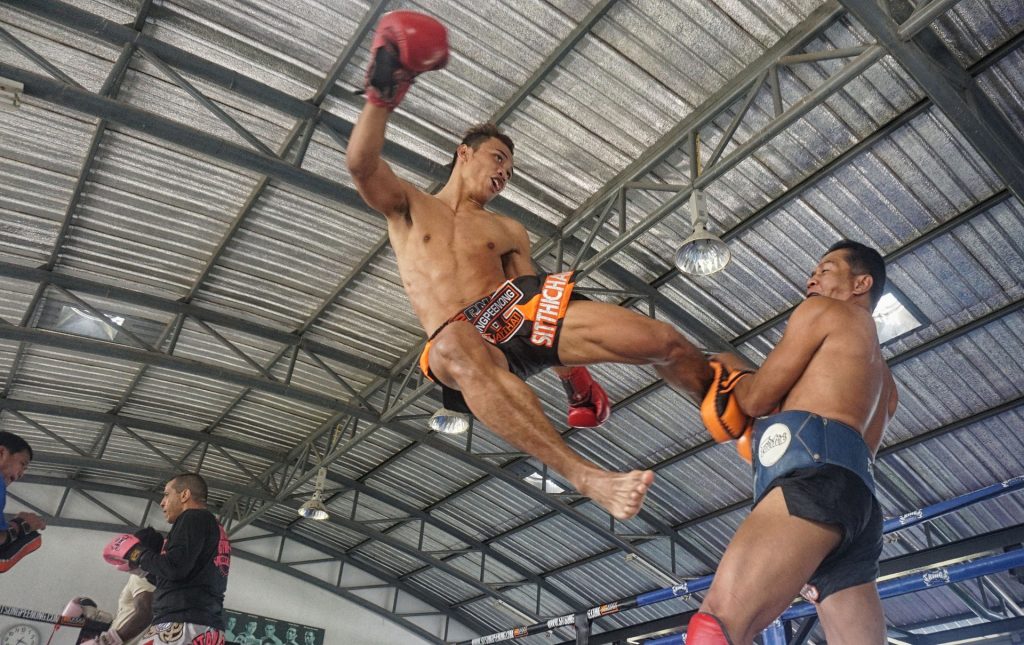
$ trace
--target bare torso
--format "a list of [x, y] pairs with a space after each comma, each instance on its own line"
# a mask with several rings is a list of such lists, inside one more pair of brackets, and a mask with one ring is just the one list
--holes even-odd
[[873, 456], [878, 449], [885, 427], [894, 411], [896, 403], [896, 386], [890, 371], [881, 353], [873, 319], [867, 310], [850, 303], [828, 298], [828, 309], [818, 317], [817, 324], [823, 325], [824, 338], [800, 376], [782, 402], [782, 410], [804, 410], [845, 423], [861, 432]]
[[410, 198], [408, 216], [389, 218], [389, 236], [396, 254], [403, 285], [416, 314], [427, 333], [431, 334], [459, 310], [475, 300], [490, 293], [509, 277], [521, 274], [516, 268], [529, 262], [528, 250], [517, 224], [508, 218], [494, 214], [468, 203], [453, 210], [448, 204], [430, 195], [419, 193]]

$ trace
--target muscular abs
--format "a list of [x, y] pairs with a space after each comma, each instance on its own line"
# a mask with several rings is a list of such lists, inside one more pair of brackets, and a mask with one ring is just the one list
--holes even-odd
[[429, 195], [410, 204], [410, 214], [404, 218], [396, 218], [389, 223], [389, 234], [397, 257], [404, 288], [425, 331], [431, 333], [459, 309], [494, 289], [506, 279], [506, 265], [510, 255], [520, 253], [508, 227], [501, 217], [480, 209], [453, 211], [444, 204]]

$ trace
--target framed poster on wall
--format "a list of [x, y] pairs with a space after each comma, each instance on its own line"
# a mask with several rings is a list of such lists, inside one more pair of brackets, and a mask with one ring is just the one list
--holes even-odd
[[324, 645], [325, 629], [299, 624], [295, 622], [225, 609], [225, 630], [226, 642], [235, 645]]

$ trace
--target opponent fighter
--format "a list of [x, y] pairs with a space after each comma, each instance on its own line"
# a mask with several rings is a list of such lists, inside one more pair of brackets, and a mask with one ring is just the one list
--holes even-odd
[[[138, 570], [130, 574], [128, 580], [119, 595], [117, 613], [114, 617], [108, 630], [95, 638], [83, 642], [82, 645], [135, 645], [140, 642], [142, 633], [151, 625], [153, 616], [152, 607], [155, 586], [148, 578], [144, 571]], [[164, 539], [162, 535], [150, 526], [135, 532], [134, 537], [138, 539], [142, 548], [159, 553], [163, 547]]]
[[42, 540], [39, 534], [46, 526], [45, 519], [31, 512], [21, 512], [9, 520], [3, 514], [6, 503], [6, 490], [9, 485], [23, 476], [33, 456], [33, 451], [27, 442], [19, 436], [5, 431], [0, 431], [0, 573], [6, 572], [26, 556], [40, 547]]
[[471, 129], [455, 151], [453, 172], [439, 193], [430, 196], [397, 177], [381, 156], [389, 114], [402, 99], [416, 74], [444, 67], [448, 53], [445, 28], [434, 19], [413, 12], [396, 11], [381, 18], [372, 46], [366, 89], [367, 101], [347, 145], [347, 164], [355, 185], [367, 204], [384, 215], [407, 295], [430, 339], [419, 361], [424, 373], [449, 392], [460, 391], [473, 414], [505, 439], [562, 474], [579, 492], [595, 500], [619, 520], [635, 516], [655, 475], [651, 471], [609, 472], [582, 458], [568, 447], [544, 415], [540, 403], [523, 379], [546, 368], [607, 362], [649, 364], [673, 386], [699, 399], [711, 381], [711, 371], [701, 353], [671, 326], [612, 304], [573, 299], [573, 272], [536, 276], [526, 229], [515, 220], [484, 210], [487, 203], [504, 189], [513, 172], [513, 141], [491, 124]]
[[198, 643], [205, 645], [225, 645], [223, 607], [230, 562], [230, 543], [224, 530], [206, 504], [208, 489], [205, 481], [199, 474], [190, 473], [176, 476], [166, 484], [161, 504], [166, 520], [172, 525], [161, 551], [146, 548], [134, 535], [117, 536], [104, 550], [104, 558], [111, 564], [124, 571], [142, 570], [156, 577], [153, 607], [153, 622], [143, 635], [141, 645], [186, 645]]
[[734, 355], [717, 355], [716, 379], [706, 403], [716, 397], [733, 418], [704, 418], [714, 437], [720, 440], [742, 431], [744, 414], [757, 418], [751, 428], [754, 465], [754, 507], [728, 546], [700, 611], [688, 622], [687, 645], [738, 645], [751, 643], [754, 636], [781, 614], [799, 592], [815, 604], [829, 645], [879, 645], [886, 642], [883, 611], [875, 582], [882, 545], [882, 516], [874, 491], [872, 461], [897, 404], [896, 385], [881, 352], [872, 313], [885, 288], [885, 265], [878, 252], [860, 243], [844, 240], [832, 246], [811, 274], [806, 287], [807, 299], [792, 312], [782, 339], [756, 372], [745, 372], [744, 362]]

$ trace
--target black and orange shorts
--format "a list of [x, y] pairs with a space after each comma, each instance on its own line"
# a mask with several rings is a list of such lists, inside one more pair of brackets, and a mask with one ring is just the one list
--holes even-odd
[[587, 299], [574, 293], [573, 271], [568, 272], [523, 276], [505, 282], [492, 293], [475, 301], [453, 316], [432, 333], [420, 356], [419, 367], [430, 380], [437, 382], [429, 367], [429, 356], [432, 340], [449, 324], [456, 321], [466, 321], [472, 324], [485, 340], [495, 345], [505, 355], [511, 372], [524, 380], [547, 368], [561, 364], [558, 358], [558, 346], [563, 320], [570, 301]]

